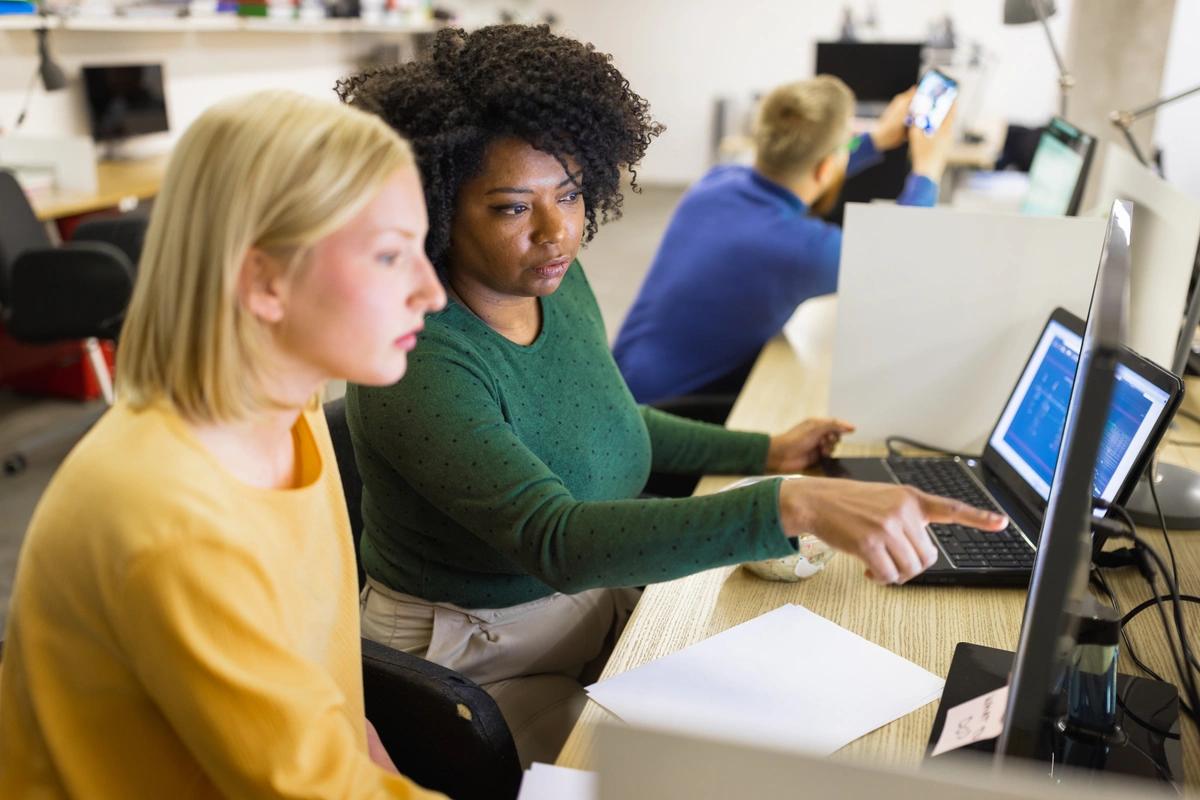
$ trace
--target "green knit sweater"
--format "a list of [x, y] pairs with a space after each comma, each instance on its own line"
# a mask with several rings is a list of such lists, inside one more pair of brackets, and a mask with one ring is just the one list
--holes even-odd
[[473, 608], [505, 607], [559, 592], [573, 593], [596, 587], [639, 585], [671, 579], [716, 566], [792, 553], [778, 519], [778, 479], [707, 497], [679, 499], [637, 499], [651, 470], [680, 473], [759, 473], [764, 466], [769, 437], [686, 420], [635, 404], [610, 355], [601, 315], [582, 268], [575, 262], [554, 294], [541, 300], [543, 323], [539, 337], [529, 346], [514, 345], [455, 301], [429, 319], [402, 381], [389, 387], [348, 387], [347, 415], [364, 487], [362, 557], [367, 574], [394, 589], [423, 598]]

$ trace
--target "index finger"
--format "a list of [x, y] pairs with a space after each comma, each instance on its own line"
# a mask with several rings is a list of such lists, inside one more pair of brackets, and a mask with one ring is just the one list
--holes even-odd
[[855, 431], [856, 427], [851, 423], [835, 418], [813, 420], [823, 435], [829, 433], [850, 433]]
[[1002, 514], [977, 508], [956, 499], [921, 493], [919, 499], [922, 511], [929, 523], [954, 523], [989, 531], [1001, 531], [1008, 525], [1008, 518]]

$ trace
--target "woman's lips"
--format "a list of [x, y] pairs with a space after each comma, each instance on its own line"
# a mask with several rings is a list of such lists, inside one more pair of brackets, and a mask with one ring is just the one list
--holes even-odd
[[399, 348], [409, 351], [413, 350], [417, 343], [417, 337], [422, 329], [418, 328], [409, 333], [399, 337], [394, 340], [394, 345]]
[[565, 258], [561, 258], [533, 268], [534, 272], [541, 277], [547, 279], [562, 277], [568, 269], [570, 264], [570, 259]]

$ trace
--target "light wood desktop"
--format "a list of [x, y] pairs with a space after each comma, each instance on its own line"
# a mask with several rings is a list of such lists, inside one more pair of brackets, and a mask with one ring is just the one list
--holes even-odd
[[[1012, 650], [1016, 646], [1025, 597], [1025, 590], [932, 586], [879, 587], [864, 578], [861, 562], [841, 553], [816, 577], [795, 584], [764, 581], [737, 567], [722, 568], [647, 587], [601, 678], [608, 678], [688, 646], [787, 603], [797, 603], [941, 676], [947, 674], [956, 643], [963, 641]], [[787, 342], [779, 336], [765, 347], [728, 421], [730, 428], [779, 432], [806, 417], [824, 415], [828, 386], [820, 376], [807, 378]], [[932, 703], [850, 744], [834, 756], [913, 766], [922, 759], [937, 704]], [[590, 700], [556, 763], [569, 767], [594, 768], [594, 733], [599, 722], [615, 719]], [[1139, 656], [1160, 673], [1176, 680], [1158, 617], [1150, 610], [1128, 626]], [[1180, 591], [1200, 595], [1200, 533], [1187, 532], [1171, 537], [1179, 561]], [[1123, 611], [1150, 597], [1146, 583], [1129, 569], [1107, 572]], [[1200, 795], [1200, 744], [1196, 727], [1185, 720], [1183, 733], [1185, 773], [1191, 794]], [[1170, 445], [1162, 451], [1168, 460], [1200, 468], [1200, 450]], [[1200, 425], [1181, 419], [1181, 425], [1169, 433], [1168, 440], [1200, 441]], [[707, 477], [698, 485], [697, 494], [712, 493], [735, 479], [730, 477]], [[883, 447], [844, 443], [838, 455], [882, 454]], [[1190, 631], [1200, 631], [1200, 608], [1184, 608]], [[1161, 534], [1143, 531], [1152, 545], [1167, 557]], [[1124, 650], [1119, 664], [1122, 671], [1138, 674]], [[1190, 396], [1183, 407], [1200, 412], [1200, 402]]]
[[168, 156], [163, 155], [144, 159], [121, 161], [100, 161], [97, 165], [97, 189], [94, 193], [53, 189], [43, 192], [35, 192], [31, 198], [31, 203], [39, 220], [49, 221], [121, 206], [130, 199], [141, 201], [157, 195], [165, 174]]

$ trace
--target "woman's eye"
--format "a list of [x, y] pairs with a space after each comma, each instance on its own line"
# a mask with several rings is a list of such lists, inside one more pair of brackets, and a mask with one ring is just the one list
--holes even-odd
[[581, 197], [581, 192], [579, 191], [569, 193], [562, 198], [562, 202], [571, 203], [577, 202]]
[[395, 265], [401, 259], [401, 253], [397, 252], [384, 252], [386, 253], [381, 253], [376, 257], [379, 264], [390, 267]]
[[493, 207], [499, 213], [512, 216], [516, 216], [521, 214], [528, 210], [528, 206], [524, 204], [514, 204], [510, 205]]

